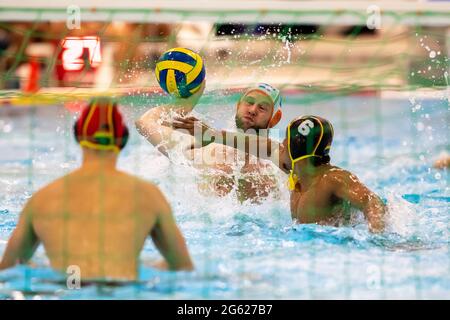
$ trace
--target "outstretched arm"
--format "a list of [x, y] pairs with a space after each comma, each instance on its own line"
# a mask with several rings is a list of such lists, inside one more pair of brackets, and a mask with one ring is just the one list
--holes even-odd
[[357, 208], [363, 212], [367, 221], [368, 221], [369, 230], [374, 233], [379, 233], [384, 231], [385, 226], [385, 222], [384, 220], [386, 212], [386, 207], [380, 198], [357, 179], [357, 177], [350, 173], [343, 170], [341, 173], [332, 177], [331, 180], [335, 195], [340, 198], [349, 202], [353, 206]]
[[164, 200], [163, 208], [158, 216], [156, 223], [151, 233], [152, 238], [157, 248], [166, 260], [158, 266], [160, 267], [172, 270], [193, 270], [193, 265], [184, 238], [176, 224], [175, 220], [171, 211], [169, 204]]
[[[164, 118], [169, 118], [171, 113], [174, 113], [180, 115], [185, 115], [192, 111], [198, 102], [203, 93], [205, 86], [204, 82], [202, 87], [194, 94], [190, 97], [177, 99], [173, 105], [166, 105], [150, 109], [135, 122], [136, 127], [138, 132], [143, 136], [161, 152], [166, 156], [168, 156], [168, 151], [174, 148], [180, 141], [180, 135], [174, 132], [174, 130], [169, 126], [164, 125]], [[186, 136], [186, 145], [192, 145], [193, 139]]]
[[9, 240], [1, 262], [0, 263], [0, 270], [15, 266], [16, 264], [25, 263], [32, 257], [39, 243], [39, 241], [32, 227], [31, 216], [30, 201], [25, 207], [20, 215], [18, 223]]
[[270, 160], [282, 170], [286, 172], [287, 171], [280, 158], [280, 152], [283, 147], [279, 142], [273, 140], [262, 134], [258, 135], [248, 134], [241, 132], [232, 132], [224, 130], [218, 130], [210, 127], [194, 117], [175, 117], [173, 122], [166, 124], [171, 126], [176, 129], [180, 129], [186, 131], [194, 137], [196, 141], [200, 141], [202, 146], [205, 146], [211, 143], [216, 143], [225, 145], [237, 149], [246, 153], [257, 157], [261, 159]]

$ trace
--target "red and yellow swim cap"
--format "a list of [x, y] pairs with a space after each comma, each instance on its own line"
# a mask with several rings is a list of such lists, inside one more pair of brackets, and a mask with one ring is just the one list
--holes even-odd
[[129, 133], [128, 129], [118, 108], [117, 103], [110, 98], [101, 97], [92, 99], [87, 106], [82, 111], [80, 116], [74, 124], [74, 132], [76, 139], [81, 146], [97, 150], [110, 150], [118, 153], [127, 144]]

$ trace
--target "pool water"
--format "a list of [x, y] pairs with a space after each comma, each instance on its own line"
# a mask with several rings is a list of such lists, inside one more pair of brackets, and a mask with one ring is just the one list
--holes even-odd
[[[269, 199], [259, 204], [240, 204], [234, 194], [221, 198], [206, 197], [196, 192], [196, 172], [192, 167], [174, 164], [160, 154], [133, 129], [133, 121], [148, 108], [131, 103], [122, 107], [131, 128], [131, 140], [119, 159], [118, 168], [157, 184], [169, 199], [178, 223], [185, 237], [196, 267], [194, 272], [158, 272], [148, 265], [160, 257], [150, 239], [146, 243], [141, 258], [140, 280], [136, 283], [119, 285], [96, 284], [84, 285], [78, 290], [68, 289], [64, 275], [51, 271], [41, 245], [33, 258], [33, 266], [18, 266], [0, 273], [0, 298], [7, 299], [329, 299], [450, 299], [450, 266], [449, 233], [450, 196], [448, 170], [435, 170], [431, 165], [441, 152], [449, 149], [449, 130], [450, 116], [448, 100], [439, 99], [418, 99], [413, 94], [407, 99], [382, 99], [377, 96], [330, 97], [320, 100], [309, 99], [305, 94], [286, 95], [284, 106], [284, 118], [278, 127], [283, 129], [291, 118], [304, 114], [316, 114], [329, 119], [335, 127], [335, 138], [331, 153], [332, 163], [351, 171], [385, 200], [389, 208], [387, 232], [381, 235], [370, 235], [361, 215], [355, 217], [353, 226], [337, 227], [293, 224], [290, 216], [286, 176], [277, 172], [283, 194], [279, 200]], [[73, 138], [71, 127], [75, 115], [61, 106], [0, 107], [0, 251], [2, 255], [22, 207], [31, 194], [46, 184], [79, 166], [81, 159], [80, 149]], [[232, 127], [236, 95], [207, 96], [195, 112], [216, 127]], [[272, 134], [282, 140], [283, 130]], [[148, 106], [155, 102], [148, 97]]]

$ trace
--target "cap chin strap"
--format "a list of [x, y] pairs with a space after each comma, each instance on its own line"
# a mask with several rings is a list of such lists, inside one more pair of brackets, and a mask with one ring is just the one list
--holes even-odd
[[310, 154], [311, 155], [306, 155], [298, 158], [294, 160], [291, 160], [291, 167], [290, 174], [288, 178], [288, 187], [290, 191], [294, 191], [299, 179], [298, 180], [298, 176], [294, 173], [294, 169], [295, 163], [301, 160], [312, 157], [317, 157], [322, 158], [321, 156]]
[[298, 177], [294, 172], [293, 170], [290, 170], [290, 174], [288, 180], [288, 187], [290, 191], [294, 191], [295, 189], [295, 187], [298, 182]]
[[96, 144], [86, 140], [81, 140], [79, 144], [84, 147], [85, 147], [96, 150], [109, 151], [115, 151], [113, 152], [118, 153], [120, 152], [120, 148], [118, 146], [114, 145], [104, 145]]
[[[115, 143], [103, 144], [92, 142], [86, 139], [83, 139], [79, 141], [81, 146], [96, 150], [109, 151], [114, 151], [115, 153], [119, 153], [120, 149], [117, 145], [113, 144]], [[113, 142], [114, 142], [114, 137], [112, 133], [107, 131], [99, 131], [94, 134], [94, 138], [99, 139], [103, 138], [108, 139]]]

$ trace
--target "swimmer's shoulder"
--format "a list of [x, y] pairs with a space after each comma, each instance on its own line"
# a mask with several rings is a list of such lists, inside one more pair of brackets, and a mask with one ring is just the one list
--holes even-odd
[[329, 167], [323, 172], [323, 176], [321, 178], [321, 183], [332, 186], [340, 186], [340, 185], [349, 183], [351, 181], [358, 181], [358, 178], [352, 173], [347, 170], [341, 168], [336, 166], [329, 165]]
[[326, 191], [330, 194], [341, 194], [349, 191], [358, 189], [363, 185], [360, 181], [356, 175], [347, 170], [334, 166], [330, 166], [330, 168], [324, 172], [323, 176], [320, 182], [323, 189], [322, 190]]
[[170, 206], [165, 196], [158, 186], [152, 182], [146, 181], [138, 177], [131, 176], [133, 179], [136, 190], [139, 197], [139, 201], [140, 207], [144, 209], [145, 212], [153, 213], [158, 212], [171, 212]]
[[65, 184], [72, 179], [73, 175], [73, 174], [70, 173], [55, 180], [49, 183], [34, 193], [32, 198], [36, 201], [39, 200], [44, 200], [48, 197], [53, 197], [57, 196], [63, 192]]
[[26, 211], [28, 210], [37, 213], [43, 209], [48, 207], [50, 203], [55, 203], [54, 201], [58, 199], [63, 199], [64, 195], [64, 186], [67, 179], [69, 175], [66, 175], [53, 181], [42, 187], [38, 190], [34, 192], [25, 205], [24, 210]]

